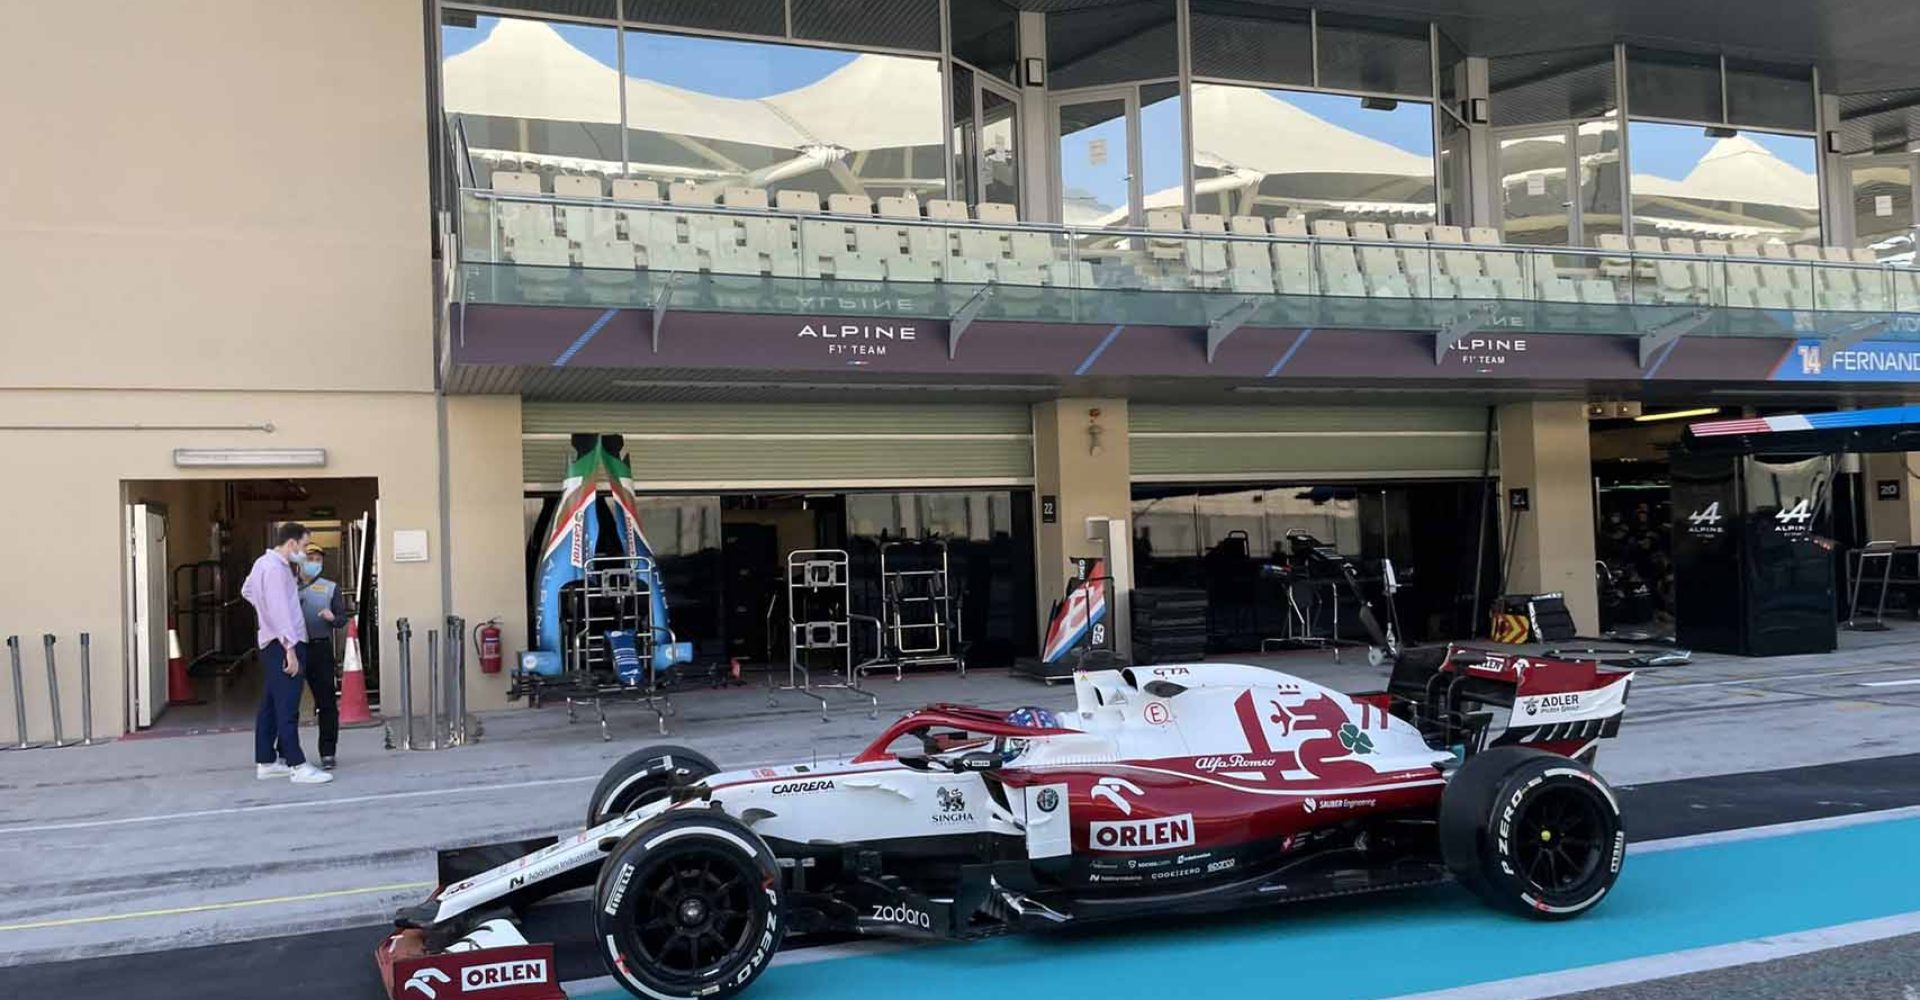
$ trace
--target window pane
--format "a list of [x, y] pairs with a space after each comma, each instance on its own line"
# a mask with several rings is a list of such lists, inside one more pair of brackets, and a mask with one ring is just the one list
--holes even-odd
[[1130, 171], [1124, 100], [1116, 98], [1061, 105], [1059, 112], [1059, 135], [1060, 219], [1063, 224], [1084, 226], [1129, 225], [1132, 213], [1128, 175]]
[[1573, 243], [1569, 172], [1571, 161], [1566, 127], [1539, 134], [1504, 138], [1498, 144], [1498, 168], [1500, 172], [1503, 241], [1512, 244], [1565, 246]]
[[1312, 86], [1312, 32], [1309, 14], [1304, 10], [1295, 10], [1233, 0], [1193, 0], [1191, 5], [1192, 67], [1193, 75], [1283, 86]]
[[1920, 89], [1845, 95], [1840, 98], [1838, 130], [1842, 154], [1907, 152], [1910, 144], [1920, 138]]
[[1607, 119], [1582, 123], [1577, 128], [1579, 183], [1579, 215], [1581, 226], [1581, 244], [1596, 247], [1600, 235], [1617, 235], [1625, 232], [1621, 209], [1621, 193], [1619, 129], [1615, 119]]
[[1911, 159], [1885, 160], [1855, 165], [1851, 168], [1850, 185], [1854, 216], [1855, 247], [1873, 248], [1880, 260], [1896, 259], [1904, 263], [1913, 262], [1914, 246], [1913, 166]]
[[1195, 212], [1386, 222], [1432, 222], [1436, 211], [1431, 105], [1404, 101], [1387, 110], [1364, 109], [1361, 99], [1346, 96], [1196, 83], [1193, 90]]
[[992, 90], [982, 90], [980, 153], [982, 161], [980, 190], [981, 200], [1019, 205], [1019, 165], [1017, 151], [1018, 122], [1016, 104]]
[[1438, 158], [1440, 180], [1438, 199], [1442, 224], [1467, 226], [1471, 218], [1470, 200], [1471, 196], [1471, 131], [1450, 115], [1443, 113], [1440, 117], [1442, 143]]
[[952, 52], [954, 57], [998, 78], [1017, 84], [1018, 44], [1017, 13], [999, 0], [950, 0], [950, 29]]
[[1139, 98], [1140, 114], [1139, 139], [1141, 146], [1142, 189], [1146, 208], [1182, 208], [1184, 204], [1183, 150], [1185, 145], [1178, 83], [1143, 85]]
[[1632, 117], [1651, 117], [1706, 122], [1721, 122], [1723, 115], [1719, 59], [1713, 56], [1629, 49], [1627, 53], [1628, 107]]
[[975, 133], [973, 99], [975, 84], [973, 71], [961, 66], [954, 66], [952, 80], [952, 108], [954, 128], [950, 149], [954, 162], [953, 176], [962, 200], [977, 200], [979, 191], [977, 174], [978, 142]]
[[1821, 240], [1814, 139], [1745, 131], [1731, 138], [1709, 139], [1699, 127], [1633, 121], [1628, 134], [1632, 162], [1631, 193], [1636, 234], [1784, 243], [1817, 243]]
[[617, 176], [621, 170], [616, 30], [483, 15], [466, 28], [453, 23], [442, 27], [444, 99], [446, 108], [464, 131], [476, 183], [486, 188], [496, 170], [542, 174], [544, 190], [552, 191], [551, 177], [562, 172]]
[[799, 39], [915, 50], [938, 53], [942, 42], [938, 0], [791, 0], [793, 37]]
[[1440, 106], [1464, 117], [1461, 104], [1467, 89], [1467, 65], [1465, 53], [1443, 31], [1438, 36], [1438, 57], [1437, 77], [1438, 83], [1437, 102]]
[[1111, 83], [1169, 78], [1178, 76], [1178, 36], [1174, 0], [1138, 0], [1083, 9], [1051, 12], [1047, 16], [1047, 46], [1050, 89], [1058, 91]]
[[923, 198], [944, 196], [946, 167], [942, 79], [936, 60], [775, 44], [630, 31], [626, 39], [629, 173], [661, 182], [685, 181], [715, 188], [740, 185], [779, 190], [810, 190], [822, 195], [849, 190], [876, 198], [910, 192]]
[[1490, 120], [1496, 127], [1582, 120], [1610, 114], [1617, 106], [1613, 52], [1611, 46], [1580, 50], [1491, 58], [1489, 62]]
[[1804, 67], [1784, 67], [1729, 59], [1726, 68], [1726, 82], [1729, 114], [1728, 119], [1732, 124], [1812, 131], [1815, 127], [1814, 96], [1811, 71]]
[[[611, 22], [616, 18], [617, 8], [616, 0], [498, 0], [484, 5], [507, 10], [587, 18], [601, 18]], [[447, 10], [448, 19], [458, 12]]]
[[1322, 13], [1319, 22], [1320, 86], [1382, 93], [1430, 96], [1433, 90], [1429, 33], [1427, 25], [1366, 21]]

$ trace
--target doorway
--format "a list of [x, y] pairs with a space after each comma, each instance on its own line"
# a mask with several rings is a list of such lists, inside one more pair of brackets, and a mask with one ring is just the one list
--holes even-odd
[[[280, 524], [295, 520], [309, 527], [327, 578], [339, 585], [352, 616], [360, 618], [360, 643], [369, 691], [378, 691], [378, 612], [376, 568], [371, 543], [378, 497], [377, 480], [370, 478], [160, 480], [124, 482], [125, 513], [127, 681], [130, 729], [185, 732], [250, 728], [261, 691], [254, 613], [239, 593], [254, 560], [269, 546]], [[186, 667], [186, 691], [169, 679], [169, 664], [176, 655]], [[343, 626], [321, 640], [334, 644], [336, 662], [342, 662], [346, 637]]]
[[1624, 233], [1618, 131], [1611, 120], [1495, 130], [1496, 174], [1499, 180], [1503, 242], [1514, 244], [1553, 246], [1593, 246], [1601, 236]]
[[1018, 91], [964, 65], [954, 66], [954, 130], [955, 182], [962, 198], [971, 203], [1001, 203], [1014, 205], [1021, 218], [1026, 218], [1020, 185]]
[[1920, 222], [1915, 213], [1916, 158], [1911, 155], [1872, 157], [1848, 163], [1848, 189], [1852, 205], [1853, 247], [1873, 249], [1880, 262], [1911, 265], [1915, 258], [1916, 227]]
[[1055, 96], [1050, 103], [1054, 156], [1052, 164], [1055, 220], [1066, 226], [1141, 228], [1146, 207], [1183, 209], [1185, 203], [1182, 123], [1178, 84], [1166, 82], [1075, 90]]

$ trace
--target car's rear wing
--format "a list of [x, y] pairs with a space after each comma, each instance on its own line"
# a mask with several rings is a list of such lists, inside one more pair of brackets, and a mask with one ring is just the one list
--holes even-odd
[[[1633, 673], [1605, 669], [1595, 660], [1566, 659], [1501, 650], [1453, 645], [1405, 650], [1396, 660], [1388, 691], [1436, 748], [1474, 752], [1488, 745], [1528, 745], [1571, 756], [1589, 757], [1596, 741], [1618, 735]], [[1492, 737], [1497, 708], [1508, 709], [1504, 729]]]

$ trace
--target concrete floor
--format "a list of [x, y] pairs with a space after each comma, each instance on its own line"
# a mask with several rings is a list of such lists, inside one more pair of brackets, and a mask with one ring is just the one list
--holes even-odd
[[[0, 943], [0, 966], [276, 936], [376, 922], [428, 890], [434, 848], [577, 828], [591, 785], [618, 756], [660, 740], [651, 721], [630, 710], [614, 712], [614, 742], [603, 742], [591, 721], [569, 726], [558, 707], [488, 714], [484, 741], [452, 751], [385, 752], [378, 728], [345, 733], [337, 782], [320, 788], [253, 779], [250, 732], [122, 741], [95, 748], [0, 754]], [[1691, 665], [1642, 672], [1620, 738], [1603, 749], [1599, 766], [1617, 785], [1772, 769], [1920, 752], [1920, 627], [1898, 626], [1885, 634], [1844, 634], [1837, 654], [1761, 660], [1701, 656]], [[871, 683], [881, 698], [880, 721], [870, 721], [856, 699], [836, 691], [829, 722], [792, 694], [770, 710], [763, 689], [683, 693], [669, 741], [697, 748], [728, 768], [840, 755], [861, 747], [891, 718], [922, 703], [959, 700], [997, 708], [1068, 703], [1069, 691], [996, 672], [976, 671], [963, 680], [945, 672]], [[1338, 665], [1324, 652], [1250, 658], [1339, 688], [1377, 689], [1385, 674], [1350, 652]]]

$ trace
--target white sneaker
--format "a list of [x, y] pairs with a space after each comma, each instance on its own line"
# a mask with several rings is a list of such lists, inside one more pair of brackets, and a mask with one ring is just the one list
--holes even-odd
[[283, 762], [277, 760], [271, 764], [256, 764], [256, 779], [263, 780], [286, 777], [294, 772]]
[[291, 770], [290, 780], [292, 783], [307, 784], [321, 784], [330, 782], [334, 780], [334, 776], [310, 763], [304, 763]]

